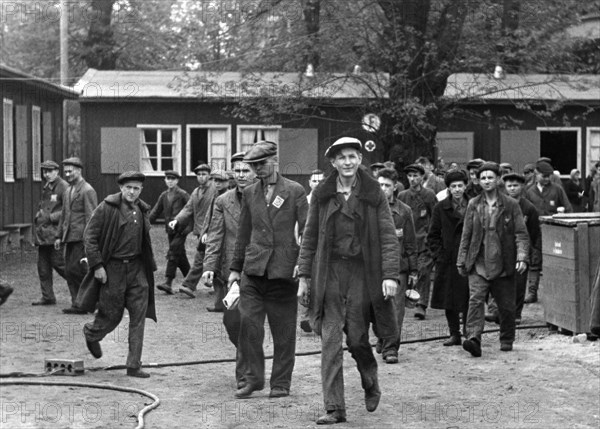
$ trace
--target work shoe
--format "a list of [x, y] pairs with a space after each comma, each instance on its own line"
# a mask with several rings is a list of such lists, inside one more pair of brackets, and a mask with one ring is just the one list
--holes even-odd
[[271, 389], [269, 396], [271, 398], [278, 398], [285, 397], [289, 396], [289, 391], [286, 389], [278, 387], [276, 387]]
[[216, 307], [206, 307], [206, 310], [209, 312], [224, 312], [225, 309], [224, 308]]
[[52, 305], [56, 305], [56, 300], [48, 300], [42, 299], [42, 300], [34, 302], [32, 302], [32, 306], [43, 306]]
[[527, 304], [535, 303], [538, 301], [537, 294], [537, 293], [528, 292], [524, 300], [524, 303]]
[[421, 305], [417, 305], [414, 315], [414, 317], [420, 320], [424, 320], [426, 316], [426, 309], [425, 307]]
[[481, 349], [480, 343], [474, 338], [470, 339], [466, 339], [462, 344], [463, 345], [463, 349], [469, 352], [474, 357], [481, 357], [482, 354]]
[[149, 378], [150, 374], [141, 370], [140, 368], [127, 368], [127, 375], [131, 377], [142, 378]]
[[87, 314], [87, 311], [84, 310], [76, 307], [72, 307], [64, 309], [61, 311], [65, 314], [71, 314], [82, 315]]
[[381, 354], [382, 353], [383, 341], [382, 339], [378, 339], [378, 340], [375, 346], [375, 350], [377, 354]]
[[377, 408], [380, 401], [381, 396], [381, 392], [379, 386], [377, 377], [375, 376], [373, 380], [373, 385], [369, 388], [365, 390], [365, 405], [368, 412], [374, 412]]
[[165, 283], [158, 285], [157, 288], [158, 289], [168, 294], [169, 295], [173, 295], [174, 293], [174, 292], [171, 286], [166, 281]]
[[384, 357], [384, 361], [388, 364], [395, 364], [399, 362], [398, 357], [397, 355], [388, 355]]
[[264, 387], [255, 386], [250, 384], [246, 384], [245, 386], [241, 388], [236, 390], [235, 395], [236, 398], [241, 399], [249, 398], [253, 391], [259, 391], [263, 389]]
[[0, 305], [2, 305], [8, 298], [13, 292], [14, 290], [12, 287], [5, 284], [0, 283]]
[[485, 316], [485, 321], [489, 322], [493, 322], [497, 324], [499, 324], [499, 317], [497, 313], [486, 313]]
[[185, 286], [180, 286], [179, 291], [180, 293], [184, 293], [185, 294], [189, 297], [191, 298], [195, 298], [195, 295], [193, 290]]
[[302, 320], [300, 323], [300, 327], [303, 331], [307, 333], [311, 333], [312, 332], [312, 328], [310, 324], [309, 320]]
[[94, 358], [98, 359], [102, 357], [102, 350], [99, 341], [87, 341], [86, 339], [86, 344], [88, 349]]
[[512, 343], [504, 342], [502, 344], [501, 342], [500, 350], [503, 351], [507, 352], [508, 351], [512, 351], [513, 349], [513, 345]]
[[461, 339], [460, 335], [451, 335], [448, 340], [446, 340], [443, 344], [443, 346], [452, 346], [461, 345]]
[[331, 411], [327, 411], [327, 413], [319, 417], [316, 421], [316, 425], [326, 425], [339, 423], [346, 422], [346, 414], [345, 410], [333, 410]]

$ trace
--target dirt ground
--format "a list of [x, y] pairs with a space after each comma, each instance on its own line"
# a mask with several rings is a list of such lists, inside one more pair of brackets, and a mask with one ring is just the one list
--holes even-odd
[[[378, 356], [380, 382], [383, 394], [379, 408], [372, 414], [365, 410], [358, 372], [349, 354], [345, 353], [345, 379], [348, 422], [336, 427], [471, 428], [598, 428], [600, 424], [600, 350], [598, 341], [578, 343], [570, 336], [549, 333], [545, 328], [518, 329], [514, 352], [500, 352], [497, 333], [486, 334], [483, 341], [483, 358], [473, 358], [460, 347], [442, 347], [442, 340], [401, 345], [399, 365], [386, 365]], [[133, 387], [151, 392], [161, 398], [160, 406], [146, 415], [146, 428], [301, 428], [314, 427], [315, 418], [323, 412], [320, 378], [320, 355], [316, 353], [297, 357], [291, 395], [281, 399], [268, 399], [268, 388], [245, 400], [234, 399], [234, 348], [229, 342], [221, 322], [222, 315], [204, 310], [213, 301], [206, 287], [199, 286], [198, 298], [191, 300], [180, 294], [168, 296], [157, 291], [158, 323], [147, 321], [143, 357], [144, 365], [226, 359], [226, 362], [149, 368], [151, 379], [133, 379], [126, 376], [124, 370], [88, 371], [79, 377], [56, 376], [42, 378], [48, 381], [71, 381]], [[32, 307], [30, 303], [40, 296], [36, 270], [36, 253], [32, 251], [24, 254], [12, 254], [0, 262], [0, 279], [14, 286], [15, 292], [0, 309], [0, 374], [15, 372], [43, 373], [44, 359], [82, 359], [86, 369], [125, 364], [127, 350], [127, 316], [117, 329], [102, 342], [104, 356], [96, 361], [86, 349], [82, 329], [91, 316], [64, 315], [60, 310], [68, 306], [69, 298], [66, 283], [55, 275], [56, 306]], [[135, 428], [137, 411], [153, 401], [141, 395], [82, 387], [0, 386], [1, 428]], [[443, 312], [430, 309], [426, 321], [416, 321], [410, 308], [404, 323], [403, 340], [408, 341], [447, 335]], [[157, 280], [162, 280], [165, 264], [165, 236], [161, 226], [152, 231], [158, 265]], [[319, 338], [297, 329], [297, 352], [319, 352]], [[543, 308], [539, 303], [525, 307], [523, 325], [533, 326], [543, 324]], [[267, 334], [264, 347], [267, 355], [272, 354], [272, 343]], [[39, 378], [3, 378], [2, 381], [25, 380], [43, 380]], [[193, 258], [193, 243], [188, 243], [189, 253]], [[267, 361], [267, 378], [272, 364]], [[485, 329], [495, 329], [497, 325], [489, 324]]]

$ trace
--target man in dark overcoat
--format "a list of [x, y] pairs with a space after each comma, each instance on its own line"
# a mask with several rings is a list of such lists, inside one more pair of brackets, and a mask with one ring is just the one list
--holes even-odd
[[464, 313], [462, 319], [466, 321], [469, 299], [469, 287], [467, 279], [459, 274], [456, 267], [456, 263], [463, 226], [463, 221], [468, 202], [465, 192], [468, 181], [467, 175], [463, 171], [455, 170], [447, 173], [445, 180], [449, 195], [435, 206], [430, 227], [427, 238], [428, 245], [436, 264], [436, 272], [431, 299], [431, 307], [444, 310], [450, 334], [450, 338], [442, 344], [446, 346], [461, 345], [460, 313]]
[[[332, 424], [347, 421], [344, 394], [342, 341], [344, 332], [350, 353], [356, 361], [365, 395], [366, 410], [370, 412], [377, 410], [381, 395], [377, 373], [377, 364], [369, 340], [369, 325], [373, 313], [379, 336], [385, 341], [395, 339], [398, 333], [393, 301], [396, 292], [400, 266], [400, 248], [387, 198], [376, 181], [360, 167], [362, 160], [362, 144], [357, 138], [344, 137], [335, 141], [325, 152], [335, 170], [314, 192], [310, 206], [307, 226], [302, 240], [298, 271], [300, 279], [298, 296], [302, 303], [308, 304], [310, 294], [311, 324], [315, 332], [320, 335], [322, 344], [321, 367], [322, 386], [326, 413], [317, 419], [317, 424]], [[312, 276], [310, 290], [308, 279]]]
[[122, 319], [125, 307], [129, 314], [127, 375], [134, 377], [147, 378], [149, 374], [141, 370], [141, 358], [146, 317], [156, 321], [156, 315], [154, 301], [154, 272], [156, 268], [150, 238], [149, 205], [139, 199], [145, 177], [141, 172], [129, 171], [119, 175], [120, 192], [107, 196], [94, 212], [85, 231], [85, 249], [89, 268], [89, 272], [84, 281], [80, 295], [85, 295], [90, 288], [99, 287], [97, 310], [94, 321], [86, 324], [84, 328], [86, 343], [92, 355], [98, 359], [103, 355], [99, 342], [119, 325]]
[[265, 367], [263, 345], [265, 315], [268, 319], [274, 345], [273, 365], [270, 382], [270, 397], [275, 398], [288, 396], [295, 359], [297, 303], [296, 297], [297, 285], [293, 278], [299, 250], [294, 232], [297, 221], [299, 236], [303, 234], [308, 205], [304, 188], [298, 183], [282, 177], [277, 171], [277, 144], [269, 141], [261, 141], [254, 144], [245, 155], [244, 162], [249, 164], [259, 180], [244, 189], [240, 219], [233, 260], [230, 266], [229, 285], [236, 281], [240, 282], [240, 301], [239, 306], [241, 318], [239, 345], [246, 364], [245, 375], [246, 385], [236, 391], [236, 398], [248, 398], [254, 391], [264, 389]]
[[51, 160], [46, 160], [40, 165], [45, 182], [35, 219], [35, 242], [38, 247], [38, 260], [37, 264], [42, 296], [40, 300], [31, 304], [35, 306], [42, 305], [56, 305], [56, 300], [53, 288], [53, 269], [66, 280], [64, 255], [61, 248], [55, 249], [54, 244], [62, 209], [64, 194], [69, 184], [59, 176], [59, 164]]
[[167, 254], [167, 265], [165, 273], [165, 282], [157, 286], [158, 289], [163, 291], [168, 294], [173, 294], [172, 282], [175, 277], [178, 267], [184, 277], [186, 277], [190, 269], [190, 264], [187, 257], [185, 245], [187, 235], [191, 232], [192, 228], [191, 222], [187, 227], [178, 229], [171, 229], [168, 225], [183, 208], [190, 198], [189, 194], [178, 186], [178, 182], [181, 176], [177, 171], [171, 170], [165, 171], [165, 183], [168, 189], [161, 193], [155, 205], [148, 216], [151, 223], [155, 222], [158, 217], [162, 215], [164, 217], [165, 225], [169, 246]]
[[98, 204], [96, 191], [82, 176], [83, 165], [80, 159], [76, 157], [66, 159], [62, 162], [64, 175], [69, 186], [65, 192], [63, 202], [59, 224], [54, 245], [58, 251], [64, 244], [65, 266], [65, 271], [67, 279], [67, 284], [70, 292], [72, 304], [70, 308], [63, 309], [64, 314], [83, 314], [87, 313], [75, 305], [81, 283], [87, 271], [81, 261], [85, 256], [83, 240], [84, 230]]
[[521, 274], [526, 271], [529, 260], [529, 238], [521, 210], [516, 201], [498, 190], [498, 182], [500, 171], [498, 164], [486, 161], [478, 170], [478, 178], [483, 192], [468, 202], [456, 265], [459, 273], [464, 276], [468, 276], [470, 296], [467, 318], [467, 338], [463, 343], [463, 348], [475, 357], [481, 357], [481, 337], [485, 323], [484, 314], [484, 305], [487, 294], [491, 293], [498, 305], [500, 324], [500, 335], [501, 351], [512, 351], [515, 338], [515, 312], [516, 290], [514, 279], [515, 272]]

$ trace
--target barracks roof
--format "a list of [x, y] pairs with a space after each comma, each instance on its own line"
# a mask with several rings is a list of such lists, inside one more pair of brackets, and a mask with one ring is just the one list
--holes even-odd
[[20, 82], [38, 88], [44, 89], [66, 98], [74, 99], [78, 97], [78, 93], [72, 88], [55, 83], [53, 83], [48, 80], [36, 77], [11, 67], [4, 64], [0, 64], [0, 80], [3, 82], [9, 81], [16, 82]]

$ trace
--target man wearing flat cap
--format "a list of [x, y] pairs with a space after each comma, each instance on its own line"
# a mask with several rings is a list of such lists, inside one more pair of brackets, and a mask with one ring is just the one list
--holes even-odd
[[465, 213], [463, 231], [461, 237], [456, 264], [459, 274], [468, 278], [469, 286], [469, 303], [466, 327], [466, 338], [462, 347], [474, 357], [481, 357], [481, 346], [482, 334], [485, 322], [484, 307], [486, 297], [489, 293], [497, 302], [500, 327], [500, 351], [507, 352], [512, 350], [515, 337], [515, 308], [516, 296], [515, 275], [525, 273], [529, 260], [529, 238], [523, 216], [518, 202], [498, 190], [498, 181], [501, 170], [496, 162], [486, 162], [479, 168], [478, 179], [483, 191], [480, 195], [470, 200]]
[[47, 160], [40, 165], [45, 183], [42, 189], [41, 198], [35, 218], [35, 242], [38, 247], [38, 260], [37, 264], [42, 296], [40, 300], [32, 303], [32, 305], [56, 305], [56, 300], [53, 288], [53, 269], [66, 280], [64, 255], [61, 249], [54, 249], [54, 243], [58, 228], [63, 202], [64, 194], [69, 184], [59, 176], [59, 166], [55, 161]]
[[[230, 274], [230, 267], [234, 252], [241, 211], [243, 189], [255, 182], [255, 174], [247, 163], [243, 161], [246, 152], [238, 152], [232, 156], [231, 162], [237, 187], [216, 198], [207, 236], [204, 264], [203, 282], [208, 285], [213, 285], [219, 284], [224, 287]], [[225, 310], [223, 317], [223, 322], [230, 340], [237, 349], [235, 375], [238, 389], [245, 387], [245, 363], [239, 346], [240, 316], [239, 308]]]
[[404, 169], [409, 182], [409, 189], [401, 192], [398, 196], [399, 200], [411, 207], [415, 229], [417, 248], [418, 277], [415, 288], [420, 295], [420, 297], [415, 310], [414, 317], [420, 320], [426, 319], [426, 310], [429, 304], [430, 291], [431, 287], [431, 272], [433, 268], [434, 261], [431, 257], [430, 252], [426, 244], [426, 239], [434, 207], [437, 201], [435, 194], [431, 189], [427, 189], [422, 186], [424, 178], [425, 170], [421, 164], [411, 164]]
[[[572, 213], [572, 207], [562, 186], [551, 182], [554, 175], [554, 168], [547, 162], [544, 160], [537, 162], [535, 168], [535, 185], [530, 186], [526, 191], [524, 196], [534, 204], [539, 216], [549, 216], [561, 212]], [[525, 299], [526, 304], [537, 302], [540, 277], [541, 271], [532, 269], [529, 274], [528, 289]]]
[[83, 240], [84, 230], [91, 217], [92, 213], [98, 204], [96, 192], [91, 185], [86, 182], [82, 176], [83, 165], [80, 159], [76, 157], [66, 159], [62, 162], [64, 175], [69, 186], [65, 192], [63, 202], [59, 224], [56, 234], [54, 245], [57, 250], [64, 244], [65, 264], [65, 270], [72, 303], [70, 308], [63, 309], [64, 314], [85, 314], [86, 312], [78, 308], [75, 304], [81, 283], [86, 273], [86, 269], [81, 261], [85, 256]]
[[179, 291], [191, 298], [195, 298], [195, 292], [203, 272], [203, 262], [205, 251], [205, 245], [201, 239], [206, 227], [206, 215], [212, 204], [217, 192], [213, 182], [210, 179], [211, 167], [207, 164], [200, 164], [194, 170], [197, 177], [198, 186], [192, 193], [190, 198], [184, 207], [168, 225], [174, 231], [184, 229], [189, 225], [193, 225], [193, 233], [198, 239], [197, 251], [191, 268], [179, 289]]
[[190, 265], [187, 256], [185, 246], [187, 235], [191, 232], [192, 228], [191, 224], [184, 228], [175, 230], [171, 229], [168, 225], [183, 208], [187, 203], [190, 198], [189, 194], [178, 186], [178, 182], [181, 176], [177, 171], [171, 170], [165, 171], [165, 183], [168, 189], [161, 193], [155, 205], [149, 215], [150, 222], [154, 223], [158, 217], [162, 215], [164, 219], [169, 246], [167, 254], [167, 263], [165, 275], [165, 282], [156, 287], [170, 295], [174, 293], [172, 287], [172, 283], [178, 268], [185, 279], [190, 269]]
[[302, 185], [281, 176], [277, 171], [277, 145], [269, 141], [260, 141], [251, 146], [243, 160], [248, 164], [259, 180], [243, 190], [242, 206], [238, 231], [228, 283], [240, 282], [240, 301], [239, 306], [241, 318], [239, 345], [245, 361], [245, 386], [236, 391], [236, 398], [247, 398], [254, 391], [263, 389], [265, 381], [265, 367], [263, 347], [265, 315], [268, 319], [274, 345], [273, 364], [270, 381], [270, 398], [289, 396], [295, 358], [297, 303], [296, 297], [297, 285], [293, 278], [299, 250], [294, 231], [297, 222], [298, 232], [302, 236], [307, 214], [306, 194]]
[[98, 310], [93, 321], [84, 325], [84, 333], [88, 349], [96, 359], [102, 356], [100, 341], [117, 327], [123, 318], [124, 309], [128, 310], [129, 316], [128, 339], [129, 349], [126, 364], [128, 376], [143, 378], [150, 376], [140, 368], [146, 317], [156, 321], [154, 301], [154, 272], [156, 268], [150, 238], [149, 206], [139, 198], [142, 190], [145, 177], [142, 173], [135, 171], [126, 171], [118, 177], [120, 192], [107, 196], [94, 212], [85, 231], [85, 250], [88, 261], [89, 272], [84, 283], [82, 297], [89, 288], [100, 285], [97, 306]]
[[480, 166], [484, 163], [484, 160], [480, 158], [476, 158], [469, 161], [466, 166], [469, 178], [469, 182], [465, 190], [465, 195], [469, 200], [479, 195], [482, 190], [477, 178], [478, 170]]
[[383, 163], [379, 162], [375, 162], [370, 165], [370, 167], [369, 167], [374, 178], [377, 178], [378, 174], [378, 172], [384, 168], [385, 168], [385, 165]]
[[400, 248], [387, 198], [377, 182], [362, 167], [361, 143], [357, 138], [344, 137], [335, 141], [324, 154], [336, 170], [313, 192], [306, 229], [302, 240], [298, 271], [300, 277], [298, 295], [302, 305], [309, 306], [313, 330], [321, 337], [321, 378], [326, 413], [317, 419], [317, 424], [334, 424], [346, 421], [343, 370], [343, 337], [346, 332], [346, 342], [359, 371], [367, 411], [372, 412], [377, 409], [381, 395], [378, 381], [377, 364], [369, 340], [369, 325], [374, 316], [378, 336], [385, 341], [393, 341], [398, 333], [393, 298], [397, 292], [400, 269]]

